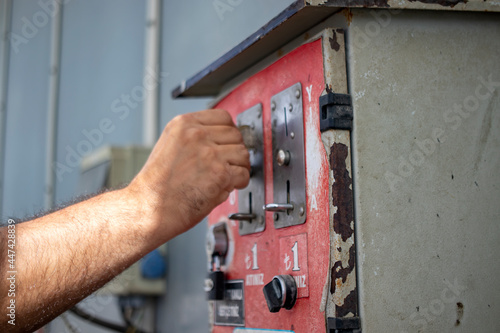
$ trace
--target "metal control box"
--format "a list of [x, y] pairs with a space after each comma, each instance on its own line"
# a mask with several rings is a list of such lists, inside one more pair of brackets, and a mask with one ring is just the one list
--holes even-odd
[[[214, 106], [228, 110], [243, 133], [250, 136], [252, 162], [251, 187], [235, 192], [209, 215], [210, 232], [223, 229], [224, 251], [210, 253], [211, 269], [222, 277], [218, 284], [208, 282], [206, 289], [220, 296], [210, 299], [212, 333], [284, 332], [497, 332], [500, 297], [500, 205], [500, 22], [499, 5], [493, 1], [446, 2], [388, 2], [298, 1], [250, 38], [174, 91], [175, 96], [216, 95]], [[262, 208], [252, 205], [263, 201]], [[491, 13], [472, 13], [487, 10]]]

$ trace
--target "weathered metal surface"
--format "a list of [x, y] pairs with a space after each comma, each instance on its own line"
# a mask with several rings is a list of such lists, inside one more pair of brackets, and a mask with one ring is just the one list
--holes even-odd
[[346, 64], [345, 41], [345, 30], [338, 28], [332, 28], [324, 30], [322, 39], [323, 47], [323, 58], [325, 89], [329, 92], [348, 94], [347, 81]]
[[326, 306], [328, 317], [358, 317], [358, 299], [356, 283], [356, 253], [354, 229], [354, 198], [353, 193], [350, 148], [350, 135], [348, 130], [329, 130], [322, 133], [322, 140], [328, 155], [330, 170], [329, 178], [330, 190], [330, 230], [331, 248], [329, 293]]
[[[328, 157], [330, 171], [329, 176], [330, 234], [331, 250], [329, 279], [330, 283], [325, 306], [327, 317], [333, 317], [337, 318], [358, 316], [358, 297], [356, 277], [356, 251], [354, 229], [354, 196], [353, 191], [350, 146], [350, 133], [346, 130], [327, 130], [322, 133], [322, 141]], [[348, 93], [345, 46], [345, 33], [343, 29], [331, 28], [324, 31], [322, 40], [325, 82], [325, 91], [346, 94]]]
[[331, 270], [331, 282], [330, 293], [334, 294], [335, 306], [335, 317], [357, 316], [357, 306], [358, 300], [356, 286], [356, 256], [354, 236], [354, 222], [353, 209], [354, 197], [353, 197], [349, 150], [350, 146], [348, 133], [343, 133], [346, 138], [347, 143], [334, 142], [330, 148], [330, 168], [333, 172], [332, 197], [332, 202], [335, 208], [333, 223], [333, 229], [335, 240], [333, 247], [335, 260]]
[[[231, 213], [229, 218], [239, 219], [239, 231], [240, 235], [262, 232], [265, 228], [265, 214], [263, 208], [265, 203], [264, 180], [263, 124], [262, 115], [262, 104], [260, 103], [237, 115], [236, 122], [242, 133], [246, 147], [249, 151], [252, 171], [249, 185], [245, 188], [238, 191], [238, 206], [236, 211]], [[241, 217], [253, 215], [251, 219]]]
[[498, 332], [499, 277], [500, 229], [500, 112], [500, 15], [490, 13], [449, 13], [401, 11], [395, 15], [388, 11], [390, 22], [366, 40], [359, 38], [374, 21], [373, 14], [365, 11], [353, 11], [349, 32], [349, 80], [354, 109], [354, 129], [352, 133], [359, 292], [363, 332]]
[[325, 6], [343, 8], [375, 8], [398, 9], [412, 9], [435, 10], [449, 10], [472, 11], [500, 11], [500, 2], [493, 0], [310, 0], [305, 3], [314, 6]]
[[[274, 226], [277, 228], [282, 228], [304, 223], [307, 215], [306, 209], [306, 187], [305, 170], [304, 147], [304, 126], [302, 88], [301, 83], [299, 82], [271, 97], [271, 117], [273, 152], [272, 150], [273, 162], [273, 203], [280, 204], [290, 204], [292, 209], [284, 211], [277, 211], [273, 214]], [[280, 152], [289, 157], [284, 159], [281, 164], [278, 159]]]

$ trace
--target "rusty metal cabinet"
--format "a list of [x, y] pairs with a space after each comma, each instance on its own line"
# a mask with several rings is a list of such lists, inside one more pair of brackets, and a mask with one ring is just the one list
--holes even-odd
[[308, 332], [497, 332], [500, 297], [499, 267], [500, 221], [500, 29], [499, 4], [493, 1], [445, 2], [434, 1], [366, 2], [326, 1], [296, 2], [274, 20], [194, 77], [182, 83], [172, 94], [177, 97], [215, 95], [213, 106], [229, 110], [237, 124], [251, 136], [252, 180], [248, 189], [233, 192], [228, 200], [209, 215], [209, 226], [223, 226], [227, 251], [218, 254], [216, 269], [224, 273], [225, 287], [219, 299], [210, 301], [213, 332]]

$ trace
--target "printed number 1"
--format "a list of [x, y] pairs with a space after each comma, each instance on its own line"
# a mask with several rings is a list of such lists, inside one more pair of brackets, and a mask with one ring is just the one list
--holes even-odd
[[254, 245], [251, 250], [253, 255], [253, 263], [252, 268], [253, 270], [257, 270], [259, 269], [258, 265], [257, 256], [257, 243], [254, 243]]
[[292, 271], [300, 271], [298, 256], [298, 244], [297, 240], [294, 244], [293, 248], [292, 246], [293, 258], [293, 262], [294, 262]]

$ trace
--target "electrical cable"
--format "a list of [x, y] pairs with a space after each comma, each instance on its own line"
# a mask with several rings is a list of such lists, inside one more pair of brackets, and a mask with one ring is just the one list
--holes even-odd
[[[95, 317], [82, 310], [76, 306], [68, 310], [72, 313], [83, 319], [95, 324], [109, 329], [114, 331], [123, 333], [124, 332], [128, 332], [131, 327], [127, 327], [112, 323]], [[132, 327], [133, 331], [136, 333], [147, 333], [134, 327]]]
[[134, 326], [130, 318], [132, 316], [127, 315], [127, 308], [123, 306], [119, 306], [121, 315], [123, 320], [129, 328]]

